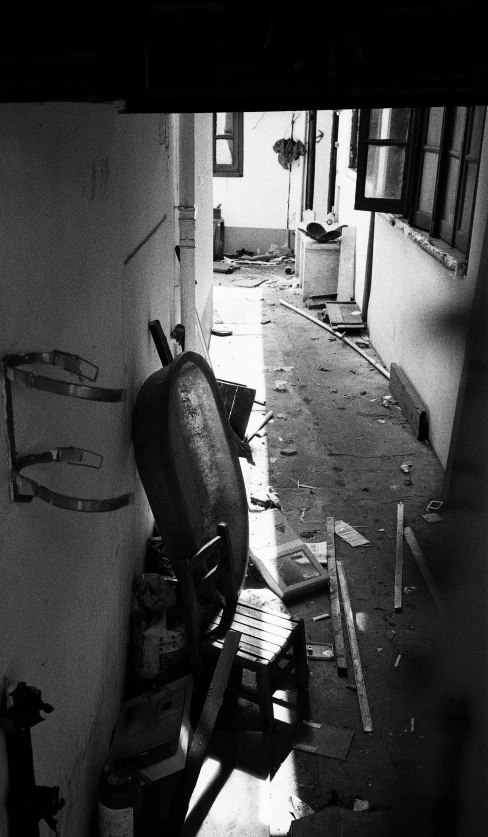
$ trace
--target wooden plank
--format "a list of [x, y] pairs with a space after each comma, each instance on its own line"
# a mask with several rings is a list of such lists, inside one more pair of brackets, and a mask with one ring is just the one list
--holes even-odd
[[149, 322], [149, 329], [158, 354], [162, 364], [164, 366], [170, 365], [173, 359], [171, 350], [159, 320], [154, 320]]
[[411, 528], [406, 526], [404, 529], [404, 536], [423, 577], [426, 585], [440, 614], [444, 612], [444, 605], [439, 593], [437, 586], [427, 565], [420, 547]]
[[356, 685], [364, 732], [372, 732], [372, 722], [367, 697], [356, 634], [353, 614], [345, 575], [343, 565], [341, 561], [337, 561], [337, 569], [341, 591], [348, 633]]
[[422, 440], [428, 438], [428, 426], [427, 411], [424, 403], [404, 372], [396, 363], [392, 363], [390, 369], [390, 391], [399, 404], [404, 415], [411, 427], [417, 439]]
[[340, 302], [339, 305], [346, 330], [358, 329], [361, 330], [364, 328], [364, 324], [362, 320], [361, 313], [358, 305], [354, 302], [349, 303], [347, 302]]
[[338, 277], [337, 296], [337, 301], [348, 301], [354, 298], [356, 256], [356, 227], [344, 227], [342, 231], [341, 242]]
[[232, 667], [238, 648], [241, 637], [237, 632], [230, 631], [227, 635], [214, 672], [210, 686], [188, 754], [186, 768], [170, 809], [165, 827], [165, 837], [179, 837], [186, 817], [191, 797], [195, 788], [205, 757], [218, 714], [221, 707]]
[[336, 302], [328, 302], [326, 306], [326, 310], [329, 320], [330, 324], [333, 328], [335, 327], [344, 326], [344, 321], [340, 305]]
[[258, 608], [243, 602], [238, 601], [236, 608], [236, 612], [239, 612], [245, 615], [251, 616], [256, 619], [262, 621], [266, 624], [272, 624], [286, 628], [293, 628], [297, 620], [293, 620], [290, 615], [280, 613], [276, 611], [272, 612], [267, 610]]
[[335, 522], [333, 517], [327, 517], [327, 549], [329, 576], [331, 611], [334, 639], [334, 644], [338, 674], [343, 676], [347, 674], [347, 663], [345, 653], [345, 647], [339, 597], [335, 553]]
[[394, 606], [395, 612], [402, 612], [402, 584], [403, 562], [403, 538], [404, 516], [404, 504], [401, 500], [397, 505], [397, 522], [396, 545], [395, 574], [394, 597]]
[[242, 614], [236, 613], [229, 625], [224, 615], [223, 621], [218, 615], [211, 623], [209, 627], [215, 629], [219, 627], [222, 621], [224, 629], [235, 629], [255, 636], [259, 638], [263, 638], [270, 642], [280, 645], [289, 638], [292, 632], [291, 628], [283, 628], [279, 626], [271, 625], [269, 629], [264, 627], [263, 624]]

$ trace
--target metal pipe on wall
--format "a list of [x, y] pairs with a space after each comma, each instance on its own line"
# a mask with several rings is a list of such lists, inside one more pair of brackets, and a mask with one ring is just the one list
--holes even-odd
[[374, 244], [375, 212], [370, 212], [370, 221], [367, 250], [365, 272], [365, 280], [363, 294], [362, 310], [361, 313], [363, 322], [367, 323], [367, 318], [370, 294], [371, 293], [372, 275], [373, 256]]
[[185, 349], [195, 351], [196, 347], [195, 241], [195, 227], [197, 210], [195, 206], [195, 126], [194, 113], [179, 113], [179, 225], [181, 312], [182, 323], [185, 327]]
[[307, 152], [307, 171], [306, 182], [305, 205], [305, 209], [313, 209], [315, 173], [316, 139], [317, 111], [312, 109], [309, 113], [308, 135]]

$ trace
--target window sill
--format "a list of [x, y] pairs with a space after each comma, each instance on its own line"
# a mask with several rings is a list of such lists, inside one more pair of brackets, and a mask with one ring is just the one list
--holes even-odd
[[388, 213], [379, 213], [393, 226], [397, 227], [406, 236], [416, 243], [447, 269], [453, 272], [456, 279], [462, 279], [466, 276], [467, 262], [464, 254], [457, 250], [450, 247], [439, 239], [433, 239], [425, 232], [411, 226], [400, 216]]

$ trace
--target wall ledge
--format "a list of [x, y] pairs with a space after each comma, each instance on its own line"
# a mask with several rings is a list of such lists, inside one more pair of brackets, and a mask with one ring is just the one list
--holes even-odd
[[409, 238], [440, 263], [448, 270], [453, 271], [455, 279], [462, 279], [466, 276], [467, 264], [468, 264], [464, 254], [457, 250], [450, 247], [439, 239], [433, 239], [425, 232], [411, 226], [400, 216], [388, 213], [378, 213], [387, 220], [389, 224], [399, 229], [405, 236]]

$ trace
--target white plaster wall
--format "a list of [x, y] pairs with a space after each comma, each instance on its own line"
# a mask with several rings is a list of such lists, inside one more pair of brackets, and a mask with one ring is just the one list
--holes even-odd
[[348, 169], [352, 110], [344, 110], [340, 112], [337, 157], [336, 204], [339, 223], [356, 227], [356, 272], [355, 299], [359, 306], [362, 307], [370, 218], [370, 212], [354, 210], [356, 182], [356, 170]]
[[[2, 105], [0, 109], [0, 257], [1, 311], [0, 354], [56, 348], [79, 355], [99, 365], [99, 386], [128, 388], [124, 404], [97, 404], [14, 386], [17, 447], [24, 453], [71, 444], [101, 453], [105, 459], [100, 473], [62, 465], [31, 469], [30, 475], [57, 491], [83, 497], [108, 497], [134, 491], [134, 503], [113, 513], [87, 514], [63, 511], [34, 498], [31, 504], [10, 504], [8, 493], [8, 464], [5, 432], [0, 433], [0, 548], [2, 601], [0, 607], [0, 674], [38, 687], [55, 711], [32, 732], [37, 784], [59, 786], [68, 803], [59, 816], [61, 837], [86, 837], [97, 783], [121, 700], [127, 649], [131, 582], [142, 563], [146, 539], [153, 522], [136, 472], [130, 441], [131, 416], [135, 395], [146, 376], [160, 365], [147, 328], [149, 319], [159, 318], [166, 332], [172, 321], [174, 247], [173, 206], [165, 116], [119, 116], [115, 105], [61, 104]], [[0, 746], [1, 791], [4, 803], [7, 770], [4, 749]], [[0, 805], [0, 833], [6, 833], [5, 812]], [[52, 832], [42, 824], [42, 837]]]
[[[225, 225], [231, 227], [241, 227], [283, 229], [293, 228], [293, 221], [288, 225], [288, 208], [289, 174], [278, 162], [278, 154], [272, 150], [274, 143], [283, 137], [290, 138], [291, 124], [294, 112], [290, 111], [278, 112], [244, 112], [244, 176], [240, 178], [232, 177], [227, 178], [219, 177], [213, 178], [213, 206], [222, 205], [222, 215]], [[294, 131], [294, 139], [303, 139], [300, 127], [296, 125]], [[304, 162], [304, 157], [293, 164], [293, 169], [302, 169]]]
[[390, 225], [385, 216], [377, 214], [376, 219], [372, 285], [368, 316], [370, 335], [375, 348], [388, 368], [392, 362], [398, 362], [428, 407], [430, 441], [444, 468], [446, 463], [463, 360], [467, 322], [473, 291], [473, 282], [468, 279], [456, 279], [453, 272], [447, 270], [398, 229]]
[[[467, 324], [479, 260], [478, 255], [488, 216], [487, 174], [488, 158], [488, 136], [485, 132], [468, 271], [464, 279], [457, 278], [398, 229], [392, 226], [384, 215], [376, 213], [371, 293], [368, 314], [368, 324], [371, 340], [386, 367], [395, 362], [401, 366], [424, 401], [428, 410], [431, 443], [442, 465], [446, 466], [465, 350]], [[353, 210], [356, 176], [348, 167], [351, 110], [340, 113], [337, 181], [339, 222], [357, 226], [356, 275], [356, 301], [362, 304], [370, 213]]]

